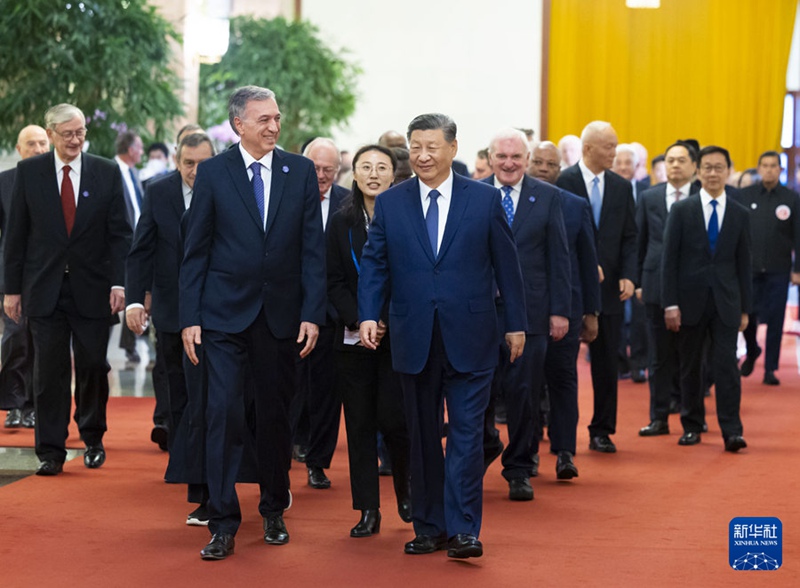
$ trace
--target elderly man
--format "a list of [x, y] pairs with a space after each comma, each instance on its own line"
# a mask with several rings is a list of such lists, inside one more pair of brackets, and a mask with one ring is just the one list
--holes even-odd
[[562, 171], [556, 185], [589, 200], [597, 233], [596, 241], [601, 281], [602, 308], [598, 323], [599, 327], [598, 336], [590, 346], [592, 379], [594, 391], [594, 413], [589, 428], [591, 450], [607, 453], [616, 453], [616, 446], [609, 437], [616, 432], [617, 404], [617, 384], [623, 303], [633, 295], [636, 272], [636, 230], [631, 183], [611, 171], [618, 142], [616, 132], [608, 122], [595, 121], [588, 124], [582, 132], [582, 158], [578, 163]]
[[[535, 474], [539, 445], [539, 407], [544, 378], [544, 365], [548, 340], [559, 341], [566, 335], [569, 325], [571, 294], [570, 261], [562, 212], [560, 192], [557, 188], [525, 175], [531, 153], [525, 133], [515, 129], [507, 129], [497, 133], [490, 142], [489, 152], [492, 174], [484, 182], [501, 190], [503, 207], [517, 247], [525, 289], [525, 299], [528, 323], [525, 346], [522, 356], [511, 364], [507, 347], [501, 344], [500, 361], [494, 380], [496, 388], [502, 389], [508, 416], [508, 444], [502, 456], [503, 474], [509, 485], [509, 499], [516, 501], [532, 500], [534, 495], [529, 478]], [[490, 408], [485, 424], [495, 436], [494, 411]], [[498, 319], [502, 325], [505, 306], [503, 299], [497, 298]]]
[[[18, 323], [3, 315], [4, 327], [1, 346], [2, 364], [0, 371], [0, 408], [9, 410], [4, 425], [8, 428], [24, 427], [33, 428], [35, 424], [35, 415], [32, 383], [33, 349], [28, 322], [24, 319]], [[4, 246], [16, 168], [0, 173], [0, 226], [3, 230], [0, 234], [0, 297], [5, 290], [3, 284], [2, 253]], [[45, 129], [36, 125], [28, 125], [20, 131], [16, 146], [17, 151], [23, 160], [49, 151], [49, 141]]]
[[108, 365], [106, 359], [110, 315], [124, 309], [124, 262], [129, 249], [131, 229], [126, 221], [121, 173], [114, 162], [82, 152], [86, 134], [85, 117], [79, 108], [69, 104], [58, 104], [45, 113], [47, 134], [54, 147], [53, 152], [24, 160], [18, 164], [5, 250], [5, 311], [12, 320], [19, 321], [23, 310], [29, 320], [34, 346], [34, 391], [36, 416], [36, 452], [41, 462], [36, 474], [47, 476], [60, 474], [66, 457], [65, 442], [67, 438], [71, 404], [71, 371], [70, 348], [74, 354], [78, 429], [85, 444], [84, 465], [93, 469], [103, 465], [106, 455], [102, 440], [106, 429], [106, 408], [108, 397]]
[[234, 553], [234, 538], [242, 519], [235, 487], [244, 448], [245, 428], [252, 424], [256, 441], [260, 492], [259, 511], [263, 518], [265, 543], [279, 546], [290, 541], [282, 513], [290, 505], [289, 476], [292, 449], [289, 404], [294, 389], [295, 355], [306, 356], [313, 350], [325, 316], [326, 278], [319, 187], [311, 160], [276, 149], [281, 127], [281, 113], [272, 90], [247, 85], [234, 91], [229, 100], [229, 120], [242, 141], [236, 146], [199, 165], [188, 216], [184, 256], [179, 278], [180, 320], [185, 351], [193, 363], [198, 363], [194, 345], [203, 344], [208, 372], [208, 401], [206, 435], [210, 543], [200, 552], [203, 559], [220, 560]]
[[[497, 319], [494, 300], [498, 287], [506, 306], [504, 330], [512, 363], [522, 354], [527, 329], [522, 278], [515, 246], [498, 190], [454, 173], [450, 168], [457, 152], [456, 123], [444, 114], [422, 114], [410, 122], [408, 129], [411, 163], [418, 179], [395, 186], [376, 199], [375, 213], [362, 258], [358, 294], [361, 342], [369, 349], [378, 348], [378, 320], [385, 303], [389, 301], [393, 367], [401, 376], [411, 443], [413, 524], [417, 536], [404, 546], [407, 554], [425, 554], [448, 548], [449, 558], [479, 557], [484, 553], [481, 541], [483, 457], [481, 424], [489, 401], [492, 377], [497, 360]], [[447, 400], [449, 424], [446, 458], [441, 447], [443, 401]]]
[[[571, 284], [571, 301], [568, 333], [560, 340], [552, 339], [548, 342], [545, 363], [545, 375], [549, 396], [550, 409], [548, 431], [551, 452], [557, 454], [556, 473], [558, 480], [569, 480], [579, 475], [573, 460], [576, 450], [576, 440], [578, 420], [578, 377], [576, 364], [581, 340], [590, 343], [597, 337], [600, 303], [600, 289], [594, 229], [590, 206], [586, 199], [561, 189], [561, 204], [570, 258]], [[534, 149], [530, 168], [537, 179], [555, 185], [560, 173], [560, 154], [556, 145], [545, 140]]]

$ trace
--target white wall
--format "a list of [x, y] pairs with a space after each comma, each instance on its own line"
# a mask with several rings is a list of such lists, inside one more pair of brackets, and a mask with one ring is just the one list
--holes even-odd
[[478, 3], [449, 0], [408, 0], [396, 2], [369, 0], [303, 0], [301, 16], [319, 26], [321, 37], [334, 48], [345, 47], [364, 71], [359, 80], [357, 109], [346, 129], [341, 129], [333, 135], [340, 148], [354, 150], [364, 144], [376, 141], [383, 131], [393, 129], [404, 133], [412, 117], [425, 112], [442, 112], [452, 117], [458, 125], [459, 156], [472, 170], [476, 151], [485, 147], [496, 130], [506, 126], [534, 128], [539, 139], [542, 7], [542, 0], [498, 0]]

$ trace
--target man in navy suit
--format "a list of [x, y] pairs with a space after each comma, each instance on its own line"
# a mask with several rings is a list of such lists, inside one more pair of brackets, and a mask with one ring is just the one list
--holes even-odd
[[[203, 343], [208, 374], [207, 463], [211, 541], [200, 553], [203, 559], [222, 559], [232, 554], [241, 516], [235, 485], [244, 448], [245, 426], [254, 427], [261, 496], [258, 509], [264, 519], [265, 543], [283, 545], [290, 539], [282, 515], [290, 503], [291, 430], [289, 416], [297, 352], [305, 358], [315, 347], [319, 325], [325, 321], [326, 282], [323, 229], [321, 219], [318, 185], [311, 160], [277, 149], [281, 115], [272, 90], [247, 85], [234, 91], [229, 100], [229, 120], [241, 139], [238, 145], [199, 165], [186, 229], [184, 257], [179, 278], [180, 322], [185, 351], [196, 365], [195, 345]], [[254, 410], [245, 412], [245, 403], [253, 403]]]
[[[538, 460], [541, 392], [544, 381], [544, 364], [548, 339], [561, 340], [568, 331], [571, 301], [570, 263], [559, 190], [545, 183], [525, 175], [530, 157], [530, 148], [525, 134], [517, 129], [507, 129], [496, 134], [489, 144], [489, 159], [493, 174], [483, 181], [499, 189], [503, 195], [501, 201], [516, 244], [525, 288], [525, 301], [528, 326], [523, 354], [516, 362], [510, 364], [507, 346], [500, 345], [500, 361], [493, 384], [502, 389], [508, 416], [508, 444], [502, 456], [503, 474], [509, 485], [509, 499], [516, 501], [528, 501], [535, 497], [529, 480], [535, 473], [534, 455]], [[498, 297], [497, 306], [501, 325], [505, 309], [504, 299]], [[485, 425], [495, 433], [493, 409]]]
[[751, 237], [749, 211], [726, 194], [725, 183], [732, 165], [727, 150], [717, 146], [707, 146], [699, 151], [699, 176], [702, 186], [699, 194], [678, 202], [672, 206], [665, 229], [661, 284], [665, 322], [668, 329], [678, 333], [682, 400], [681, 422], [685, 431], [677, 443], [681, 445], [694, 445], [700, 442], [704, 419], [703, 348], [709, 340], [709, 357], [714, 380], [718, 420], [726, 451], [735, 452], [746, 447], [740, 415], [741, 385], [737, 359], [737, 333], [746, 329], [752, 305]]
[[[24, 427], [33, 429], [35, 422], [34, 402], [32, 385], [33, 351], [30, 330], [26, 318], [17, 323], [4, 314], [1, 350], [2, 364], [0, 368], [0, 409], [9, 409], [3, 426], [9, 428]], [[16, 167], [0, 173], [0, 240], [0, 298], [5, 290], [3, 278], [2, 253], [4, 249], [13, 188], [16, 175]], [[18, 136], [16, 148], [21, 158], [25, 159], [48, 152], [50, 143], [45, 129], [37, 125], [28, 125], [21, 130]]]
[[[456, 124], [444, 114], [426, 114], [416, 117], [408, 126], [411, 164], [417, 176], [379, 195], [362, 262], [358, 294], [361, 342], [373, 350], [379, 344], [378, 319], [388, 298], [394, 369], [400, 373], [411, 442], [413, 524], [417, 537], [405, 545], [406, 554], [424, 554], [447, 548], [450, 558], [480, 557], [484, 551], [478, 538], [482, 518], [483, 418], [489, 401], [492, 377], [497, 361], [497, 318], [494, 300], [498, 288], [505, 301], [505, 338], [509, 346], [511, 363], [522, 354], [527, 326], [522, 278], [514, 242], [497, 189], [453, 173], [450, 167], [457, 151]], [[449, 429], [446, 456], [442, 452], [443, 400], [447, 401]]]
[[[328, 489], [331, 483], [324, 470], [329, 468], [338, 440], [341, 409], [341, 401], [336, 393], [336, 374], [334, 360], [334, 341], [336, 329], [336, 310], [328, 303], [326, 322], [321, 325], [316, 347], [308, 357], [297, 359], [297, 373], [298, 383], [297, 392], [292, 404], [295, 446], [299, 445], [307, 467], [309, 485], [316, 489]], [[341, 164], [340, 150], [331, 139], [319, 137], [311, 141], [302, 153], [314, 163], [318, 183], [323, 226], [327, 233], [328, 222], [349, 192], [344, 188], [334, 184]]]
[[[207, 524], [207, 488], [204, 482], [204, 447], [196, 447], [197, 443], [181, 443], [177, 448], [174, 442], [187, 404], [191, 387], [193, 405], [204, 406], [202, 377], [193, 372], [200, 369], [189, 364], [185, 374], [183, 347], [179, 325], [178, 278], [183, 249], [181, 230], [181, 220], [191, 204], [197, 166], [214, 155], [214, 148], [209, 137], [203, 133], [194, 133], [185, 136], [178, 146], [176, 157], [177, 170], [148, 183], [132, 246], [126, 262], [127, 323], [132, 332], [139, 335], [143, 333], [151, 315], [158, 329], [157, 348], [158, 361], [165, 365], [168, 378], [169, 436], [170, 463], [167, 474], [168, 481], [189, 482], [189, 502], [201, 504], [187, 519], [187, 524]], [[191, 419], [198, 429], [204, 426], [204, 416], [195, 414]], [[204, 439], [204, 429], [196, 432], [193, 438]], [[187, 376], [193, 385], [187, 387]], [[184, 431], [191, 430], [185, 424]]]
[[668, 181], [642, 192], [637, 210], [638, 242], [638, 271], [640, 288], [636, 291], [645, 306], [651, 360], [649, 367], [650, 411], [650, 423], [639, 431], [639, 436], [653, 436], [669, 434], [668, 417], [672, 408], [680, 405], [679, 360], [677, 334], [667, 329], [661, 304], [661, 269], [664, 233], [669, 212], [674, 204], [694, 193], [692, 179], [696, 172], [697, 153], [692, 145], [679, 141], [669, 147], [665, 153]]
[[67, 454], [65, 449], [72, 401], [70, 350], [74, 353], [76, 384], [76, 419], [81, 437], [86, 445], [83, 462], [90, 470], [102, 466], [106, 458], [102, 437], [107, 429], [106, 414], [109, 366], [106, 360], [110, 316], [124, 309], [124, 262], [130, 246], [130, 228], [126, 220], [121, 174], [114, 162], [82, 152], [86, 134], [85, 117], [79, 108], [69, 104], [58, 104], [45, 113], [46, 133], [55, 147], [53, 152], [24, 160], [18, 164], [5, 243], [5, 289], [4, 310], [11, 319], [18, 322], [23, 310], [29, 321], [34, 347], [34, 390], [36, 417], [36, 452], [41, 462], [36, 474], [50, 476], [60, 474]]
[[598, 321], [598, 337], [590, 344], [592, 377], [594, 396], [594, 413], [589, 428], [591, 450], [607, 453], [615, 453], [617, 448], [609, 436], [616, 433], [619, 351], [623, 313], [623, 303], [633, 295], [636, 276], [636, 230], [631, 183], [611, 171], [618, 142], [616, 132], [608, 122], [595, 121], [588, 124], [582, 132], [582, 159], [576, 164], [562, 171], [557, 182], [557, 186], [590, 200], [596, 231], [596, 242], [601, 284], [602, 308]]
[[[575, 454], [578, 419], [578, 383], [577, 362], [581, 340], [590, 343], [597, 337], [600, 306], [600, 290], [594, 228], [591, 215], [591, 207], [586, 199], [561, 189], [561, 204], [569, 250], [572, 290], [569, 323], [569, 329], [565, 337], [559, 340], [552, 339], [548, 342], [545, 363], [545, 373], [550, 405], [548, 431], [551, 452], [557, 455], [556, 470], [557, 480], [569, 480], [579, 475], [573, 460]], [[545, 140], [534, 148], [530, 170], [535, 177], [550, 184], [555, 184], [560, 173], [561, 157], [557, 145]]]

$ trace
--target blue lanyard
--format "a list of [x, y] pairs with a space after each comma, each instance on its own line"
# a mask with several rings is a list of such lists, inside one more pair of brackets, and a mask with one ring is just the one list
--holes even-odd
[[352, 228], [350, 228], [348, 233], [349, 237], [350, 249], [352, 258], [357, 274], [361, 275], [360, 274], [360, 265], [357, 259], [356, 255], [354, 251], [352, 237]]

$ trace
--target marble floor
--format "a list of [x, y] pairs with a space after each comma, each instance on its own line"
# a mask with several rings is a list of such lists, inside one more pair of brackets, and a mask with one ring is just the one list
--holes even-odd
[[[137, 337], [136, 348], [140, 356], [140, 362], [136, 364], [127, 361], [125, 352], [119, 348], [120, 326], [115, 324], [110, 334], [108, 352], [108, 361], [111, 367], [109, 375], [110, 396], [154, 397], [152, 381], [152, 369], [155, 357], [155, 351], [153, 339], [146, 336]], [[40, 464], [32, 448], [0, 447], [0, 487], [33, 473]], [[67, 461], [82, 455], [83, 451], [68, 450]], [[0, 410], [0, 424], [5, 418], [5, 412]]]

